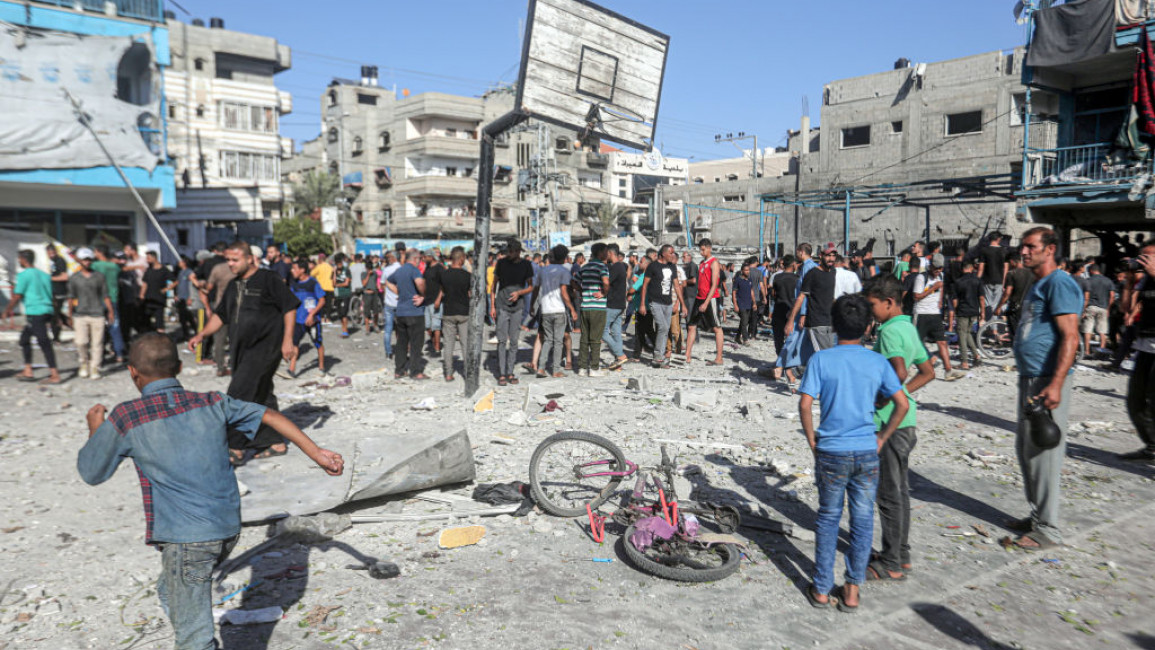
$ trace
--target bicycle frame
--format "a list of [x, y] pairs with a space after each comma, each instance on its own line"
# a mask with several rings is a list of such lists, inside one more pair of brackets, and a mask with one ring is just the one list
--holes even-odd
[[[585, 474], [580, 474], [578, 478], [589, 478], [602, 476], [623, 477], [627, 477], [633, 475], [638, 469], [638, 465], [628, 460], [626, 460], [627, 470], [615, 472], [601, 472]], [[578, 468], [584, 468], [599, 465], [607, 465], [615, 461], [609, 459], [605, 460], [594, 461], [578, 465]]]

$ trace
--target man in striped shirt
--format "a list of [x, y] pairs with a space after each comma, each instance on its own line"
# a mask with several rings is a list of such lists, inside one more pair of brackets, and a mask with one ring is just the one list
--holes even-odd
[[580, 375], [596, 377], [605, 374], [599, 370], [601, 342], [606, 324], [606, 297], [609, 291], [609, 272], [606, 264], [607, 248], [605, 244], [598, 243], [591, 246], [591, 260], [581, 267], [580, 274], [582, 294], [580, 319], [581, 325], [581, 335], [577, 367]]

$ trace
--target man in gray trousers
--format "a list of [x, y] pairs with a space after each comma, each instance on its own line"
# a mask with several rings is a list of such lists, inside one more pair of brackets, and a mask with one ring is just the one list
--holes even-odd
[[659, 250], [657, 260], [648, 266], [642, 287], [639, 313], [644, 315], [648, 312], [653, 316], [656, 332], [653, 360], [654, 367], [669, 368], [671, 360], [670, 354], [666, 352], [668, 336], [671, 328], [672, 318], [677, 317], [683, 311], [682, 300], [682, 286], [677, 274], [677, 258], [673, 246], [666, 244]]
[[[1036, 281], [1023, 299], [1021, 320], [1015, 336], [1014, 350], [1019, 373], [1018, 419], [1016, 450], [1024, 482], [1026, 497], [1031, 509], [1030, 517], [1009, 522], [1006, 527], [1021, 535], [1016, 539], [1005, 538], [1004, 543], [1028, 550], [1045, 550], [1062, 544], [1060, 525], [1060, 473], [1065, 454], [1071, 383], [1065, 380], [1072, 371], [1079, 338], [1078, 323], [1083, 307], [1083, 295], [1078, 283], [1064, 271], [1058, 269], [1056, 260], [1058, 241], [1054, 231], [1044, 227], [1037, 227], [1025, 232], [1021, 246], [1023, 265], [1034, 273]], [[1060, 444], [1050, 449], [1039, 448], [1032, 437], [1031, 424], [1024, 411], [1029, 402], [1042, 402], [1061, 432]]]
[[546, 377], [545, 363], [552, 359], [552, 371], [554, 377], [560, 378], [565, 376], [562, 370], [562, 362], [567, 324], [567, 314], [576, 322], [578, 317], [569, 295], [569, 287], [572, 278], [570, 269], [565, 265], [569, 250], [563, 245], [559, 245], [550, 250], [550, 264], [539, 271], [534, 292], [533, 303], [539, 306], [540, 324], [543, 340], [537, 377]]

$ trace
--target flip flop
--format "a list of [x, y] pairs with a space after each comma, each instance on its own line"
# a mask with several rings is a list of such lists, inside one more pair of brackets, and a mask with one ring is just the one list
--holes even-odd
[[851, 614], [857, 614], [859, 609], [860, 605], [848, 605], [845, 601], [845, 585], [837, 588], [831, 595], [837, 599], [837, 609], [841, 612]]
[[907, 578], [905, 573], [899, 577], [895, 577], [891, 575], [889, 570], [885, 567], [881, 561], [872, 561], [868, 564], [867, 571], [867, 581], [905, 581]]
[[807, 599], [812, 607], [820, 609], [828, 609], [831, 605], [830, 596], [825, 603], [817, 600], [818, 594], [813, 584], [810, 584], [805, 590]]
[[276, 450], [271, 447], [265, 449], [253, 456], [253, 460], [259, 460], [272, 458], [286, 455], [288, 451], [287, 444], [285, 449], [280, 451]]
[[720, 366], [724, 365], [724, 362], [718, 362], [711, 360], [704, 363], [708, 366]]
[[507, 386], [508, 384], [507, 379], [504, 377], [500, 377], [497, 382], [498, 386]]
[[17, 380], [23, 382], [35, 382], [38, 380], [33, 376], [17, 375]]
[[[1026, 551], [1032, 552], [1055, 549], [1063, 546], [1062, 544], [1052, 540], [1044, 534], [1038, 531], [1033, 531], [1023, 535], [1017, 539], [1012, 539], [1008, 536], [999, 541], [1005, 547], [1014, 547]], [[1038, 546], [1029, 546], [1022, 543], [1024, 539], [1034, 542]]]

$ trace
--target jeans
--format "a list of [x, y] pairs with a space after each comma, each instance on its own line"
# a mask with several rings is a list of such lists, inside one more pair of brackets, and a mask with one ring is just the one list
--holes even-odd
[[48, 329], [50, 323], [54, 317], [53, 314], [25, 316], [25, 325], [21, 333], [19, 340], [23, 355], [24, 365], [32, 365], [32, 340], [34, 337], [44, 356], [47, 366], [53, 369], [57, 367], [52, 343], [49, 338]]
[[601, 341], [606, 323], [606, 309], [582, 309], [580, 316], [582, 330], [580, 341], [577, 368], [591, 370], [598, 370], [600, 363]]
[[545, 314], [541, 316], [543, 336], [543, 341], [540, 356], [539, 369], [544, 370], [546, 360], [550, 358], [552, 365], [552, 373], [559, 373], [562, 369], [562, 360], [564, 352], [564, 341], [567, 319], [566, 313], [557, 313], [555, 314]]
[[441, 331], [443, 320], [443, 307], [434, 308], [432, 303], [425, 306], [424, 321], [425, 329], [432, 331]]
[[615, 359], [624, 356], [622, 332], [624, 310], [607, 308], [606, 311], [606, 324], [602, 339], [609, 348]]
[[396, 306], [385, 306], [383, 311], [384, 315], [384, 346], [387, 357], [393, 356], [393, 336], [396, 320]]
[[512, 376], [515, 369], [520, 336], [519, 337], [522, 312], [519, 308], [515, 311], [499, 308], [497, 312], [497, 323], [495, 335], [498, 341], [497, 345], [498, 377]]
[[442, 350], [443, 374], [448, 377], [454, 375], [454, 356], [456, 345], [459, 339], [461, 344], [463, 361], [469, 357], [469, 344], [468, 339], [469, 315], [442, 316]]
[[1139, 435], [1147, 452], [1155, 455], [1155, 353], [1141, 352], [1137, 355], [1134, 368], [1128, 384], [1127, 405], [1128, 414]]
[[647, 311], [651, 314], [656, 331], [653, 356], [653, 363], [660, 363], [664, 358], [671, 325], [673, 310], [673, 305], [667, 305], [652, 303], [647, 307]]
[[903, 427], [896, 430], [880, 451], [879, 479], [877, 495], [877, 503], [881, 532], [881, 560], [887, 571], [902, 572], [902, 565], [912, 563], [909, 543], [910, 515], [909, 456], [917, 442], [915, 427]]
[[819, 594], [829, 594], [834, 584], [834, 569], [840, 522], [845, 500], [849, 500], [850, 543], [846, 563], [845, 583], [860, 584], [865, 581], [873, 534], [873, 509], [879, 478], [879, 456], [872, 450], [855, 452], [818, 452], [816, 456], [816, 480], [819, 492], [819, 507], [817, 517], [814, 586]]
[[162, 543], [157, 546], [162, 552], [162, 570], [158, 580], [157, 589], [159, 600], [173, 627], [176, 650], [212, 650], [218, 647], [214, 637], [211, 580], [213, 569], [226, 558], [235, 545], [237, 537], [229, 539], [204, 542], [178, 543]]
[[105, 320], [102, 316], [82, 316], [78, 315], [73, 317], [73, 326], [75, 333], [75, 344], [77, 349], [79, 365], [81, 369], [89, 368], [94, 371], [99, 371], [103, 356], [103, 340]]
[[119, 307], [116, 301], [113, 301], [113, 317], [109, 329], [109, 335], [115, 356], [119, 359], [126, 359], [126, 349], [121, 329], [121, 324], [119, 311]]
[[1061, 441], [1054, 449], [1046, 450], [1036, 448], [1031, 438], [1029, 421], [1023, 416], [1023, 408], [1028, 398], [1037, 395], [1051, 382], [1051, 376], [1034, 378], [1019, 377], [1018, 424], [1016, 435], [1016, 451], [1024, 482], [1024, 489], [1031, 512], [1032, 529], [1041, 533], [1054, 542], [1061, 543], [1060, 518], [1061, 485], [1060, 480], [1062, 465], [1066, 452], [1068, 413], [1071, 398], [1072, 382], [1070, 378], [1065, 381], [1061, 393], [1060, 405], [1050, 413], [1062, 433]]
[[424, 316], [396, 316], [395, 325], [397, 332], [397, 347], [395, 357], [395, 374], [407, 374], [414, 377], [422, 373], [424, 365], [422, 354], [422, 349], [424, 341]]
[[973, 329], [978, 321], [978, 317], [966, 316], [956, 316], [956, 331], [958, 338], [959, 355], [962, 364], [969, 364], [973, 355], [976, 360], [980, 357]]

